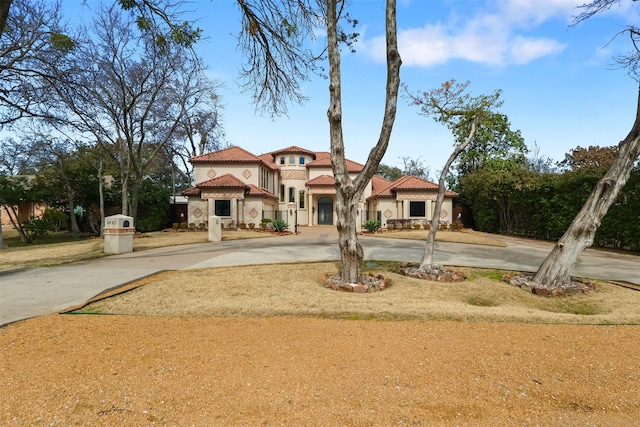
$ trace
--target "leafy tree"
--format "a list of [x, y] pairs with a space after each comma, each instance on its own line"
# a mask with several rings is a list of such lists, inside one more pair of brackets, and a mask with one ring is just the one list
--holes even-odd
[[376, 173], [376, 174], [381, 176], [389, 180], [393, 181], [398, 179], [403, 176], [403, 172], [400, 168], [393, 166], [389, 166], [384, 164], [380, 164]]
[[529, 199], [522, 194], [530, 195], [530, 191], [536, 187], [538, 174], [528, 169], [525, 164], [496, 159], [486, 164], [482, 169], [467, 174], [461, 178], [461, 184], [473, 209], [474, 220], [479, 230], [511, 234], [520, 228], [526, 214], [530, 208], [527, 204]]
[[30, 232], [24, 225], [31, 219], [20, 216], [14, 207], [25, 202], [32, 202], [39, 201], [37, 191], [34, 191], [33, 187], [26, 176], [17, 176], [9, 177], [0, 175], [0, 205], [8, 215], [10, 221], [13, 226], [18, 232], [21, 238], [24, 243], [31, 243], [36, 236]]
[[586, 148], [578, 146], [569, 153], [565, 154], [565, 159], [557, 164], [565, 170], [575, 171], [579, 169], [590, 168], [600, 168], [604, 171], [611, 166], [616, 154], [616, 147], [608, 147], [590, 146]]
[[159, 182], [155, 182], [152, 178], [143, 180], [139, 209], [139, 213], [135, 223], [136, 229], [145, 232], [160, 230], [170, 226], [170, 215], [168, 202], [171, 195], [171, 190]]
[[454, 150], [446, 162], [441, 172], [435, 208], [425, 248], [425, 252], [419, 270], [426, 272], [438, 273], [440, 268], [432, 262], [435, 248], [435, 236], [439, 227], [440, 215], [444, 199], [447, 173], [454, 162], [474, 140], [479, 124], [485, 124], [497, 115], [492, 111], [503, 103], [499, 99], [501, 92], [497, 91], [490, 95], [482, 95], [474, 98], [465, 91], [470, 82], [460, 83], [451, 80], [442, 84], [440, 88], [412, 95], [405, 85], [405, 88], [410, 104], [420, 107], [420, 115], [429, 116], [449, 127], [456, 139]]
[[409, 157], [403, 157], [404, 170], [403, 170], [402, 174], [406, 176], [416, 176], [425, 179], [430, 179], [430, 171], [429, 167], [424, 165], [420, 157], [413, 159]]
[[[478, 123], [476, 131], [468, 148], [461, 153], [457, 161], [458, 175], [464, 175], [482, 168], [490, 161], [497, 159], [511, 160], [518, 163], [523, 161], [528, 150], [519, 130], [512, 130], [510, 121], [506, 115], [498, 113], [488, 115], [482, 122]], [[463, 127], [459, 127], [452, 130], [457, 140], [463, 140], [468, 131]]]

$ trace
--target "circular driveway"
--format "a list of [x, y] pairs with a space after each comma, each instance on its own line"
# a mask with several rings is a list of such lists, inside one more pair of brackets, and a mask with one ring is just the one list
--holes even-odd
[[[0, 325], [61, 310], [82, 303], [104, 291], [161, 271], [218, 267], [234, 265], [283, 263], [336, 260], [340, 259], [335, 227], [302, 227], [298, 235], [242, 240], [203, 243], [146, 250], [46, 268], [37, 268], [0, 275]], [[508, 247], [498, 247], [436, 242], [435, 261], [441, 264], [525, 271], [535, 271], [551, 249], [551, 243], [510, 237], [494, 236], [505, 241]], [[589, 249], [582, 254], [574, 270], [574, 276], [624, 281], [640, 284], [640, 257], [612, 252]], [[425, 241], [361, 236], [360, 241], [364, 249], [365, 259], [418, 262], [423, 258]]]

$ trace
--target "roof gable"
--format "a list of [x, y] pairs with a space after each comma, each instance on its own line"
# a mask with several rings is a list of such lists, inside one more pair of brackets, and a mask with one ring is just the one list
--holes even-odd
[[[316, 160], [308, 163], [307, 167], [311, 168], [318, 167], [316, 168], [326, 167], [331, 168], [331, 157], [330, 153], [326, 152], [317, 152], [316, 155]], [[357, 162], [352, 161], [348, 159], [345, 159], [346, 164], [348, 172], [352, 172], [356, 173], [361, 171], [365, 167]]]
[[262, 197], [270, 198], [275, 200], [279, 200], [277, 196], [271, 193], [252, 184], [248, 186], [248, 190], [245, 193], [247, 196]]
[[268, 154], [275, 157], [276, 156], [280, 154], [306, 154], [311, 156], [315, 158], [317, 153], [313, 151], [302, 148], [298, 146], [291, 146], [286, 148], [285, 148], [274, 151], [266, 154]]
[[327, 175], [321, 175], [317, 177], [310, 180], [305, 183], [306, 186], [334, 186], [335, 184], [335, 180], [333, 176]]
[[215, 162], [251, 163], [259, 163], [263, 161], [257, 156], [244, 149], [237, 146], [231, 146], [231, 147], [198, 156], [192, 157], [188, 160], [192, 163]]
[[195, 186], [201, 188], [246, 188], [249, 186], [242, 181], [231, 174], [225, 174], [220, 176], [200, 183]]
[[[387, 186], [381, 186], [385, 183], [381, 180], [377, 180], [377, 183], [381, 185], [378, 189], [374, 189], [370, 198], [394, 197], [398, 191], [433, 191], [437, 192], [439, 188], [438, 184], [432, 182], [415, 176], [405, 176], [393, 181], [388, 181]], [[456, 197], [459, 195], [453, 191], [445, 190], [445, 196], [452, 197]]]

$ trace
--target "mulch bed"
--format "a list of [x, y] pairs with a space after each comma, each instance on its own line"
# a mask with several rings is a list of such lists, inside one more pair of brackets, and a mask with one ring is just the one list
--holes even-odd
[[579, 294], [584, 294], [595, 291], [596, 287], [595, 283], [589, 282], [584, 282], [576, 278], [572, 278], [570, 284], [566, 285], [561, 288], [554, 288], [534, 282], [533, 281], [534, 273], [520, 273], [516, 275], [505, 275], [502, 280], [510, 284], [521, 288], [539, 296], [551, 296], [555, 297], [562, 296], [569, 296]]
[[391, 280], [381, 275], [374, 276], [369, 274], [363, 274], [358, 283], [347, 283], [343, 281], [340, 275], [333, 275], [323, 274], [320, 278], [323, 285], [328, 288], [333, 290], [357, 293], [368, 293], [381, 291], [387, 288], [391, 285]]

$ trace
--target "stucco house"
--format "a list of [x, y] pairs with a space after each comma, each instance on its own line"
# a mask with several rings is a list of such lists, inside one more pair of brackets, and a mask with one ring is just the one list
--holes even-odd
[[[335, 225], [337, 216], [335, 210], [336, 190], [331, 167], [330, 152], [316, 152], [296, 146], [292, 146], [257, 156], [236, 145], [228, 148], [194, 157], [189, 160], [193, 164], [195, 186], [181, 193], [188, 198], [187, 221], [196, 225], [208, 223], [208, 216], [215, 215], [221, 217], [225, 226], [232, 222], [237, 225], [254, 223], [257, 228], [263, 218], [282, 218], [293, 228], [295, 224], [302, 226]], [[438, 187], [435, 183], [413, 176], [405, 176], [393, 182], [379, 176], [375, 176], [368, 184], [358, 205], [359, 227], [368, 219], [379, 219], [383, 228], [397, 220], [425, 223], [432, 219]], [[447, 191], [443, 208], [439, 214], [443, 222], [452, 222], [452, 198], [457, 197], [456, 193]], [[348, 172], [354, 176], [363, 169], [363, 165], [347, 160]]]

